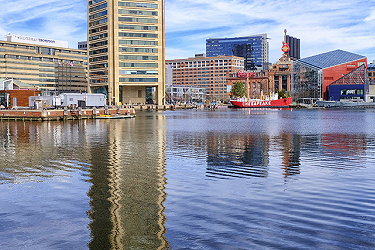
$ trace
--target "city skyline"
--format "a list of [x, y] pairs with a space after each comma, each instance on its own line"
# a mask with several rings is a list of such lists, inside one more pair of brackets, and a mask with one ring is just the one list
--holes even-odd
[[[373, 30], [375, 25], [375, 7], [370, 2], [357, 1], [343, 2], [336, 0], [328, 1], [276, 1], [272, 0], [267, 2], [256, 0], [252, 1], [236, 0], [229, 1], [223, 0], [184, 1], [178, 0], [165, 0], [166, 14], [166, 59], [180, 59], [192, 57], [197, 53], [205, 53], [205, 44], [207, 38], [218, 38], [248, 36], [266, 33], [270, 39], [270, 63], [275, 62], [282, 56], [281, 47], [285, 28], [289, 35], [301, 39], [301, 58], [337, 49], [342, 49], [368, 57], [368, 62], [375, 60], [375, 34]], [[0, 16], [0, 35], [4, 36], [9, 32], [22, 35], [47, 38], [68, 41], [70, 48], [77, 48], [78, 42], [87, 40], [86, 29], [87, 9], [85, 0], [67, 0], [63, 2], [55, 0], [37, 0], [33, 1], [17, 0], [11, 2], [0, 0], [3, 10]]]

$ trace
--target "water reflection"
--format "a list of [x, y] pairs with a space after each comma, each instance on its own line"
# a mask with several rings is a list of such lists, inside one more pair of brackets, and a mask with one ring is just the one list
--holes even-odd
[[[341, 241], [341, 247], [346, 248], [361, 245], [353, 243], [357, 240], [370, 248], [374, 246], [372, 218], [373, 176], [372, 166], [375, 161], [374, 134], [368, 124], [363, 131], [353, 125], [350, 131], [342, 131], [335, 119], [319, 119], [320, 112], [256, 113], [247, 118], [230, 111], [204, 113], [184, 111], [143, 113], [133, 120], [54, 122], [0, 122], [0, 129], [0, 214], [1, 249], [27, 248], [40, 249], [151, 249], [183, 248], [187, 249], [250, 248], [334, 248], [337, 241]], [[166, 189], [166, 170], [169, 182]]]
[[232, 134], [216, 132], [208, 132], [194, 135], [194, 139], [190, 133], [175, 133], [173, 136], [173, 143], [170, 147], [173, 155], [177, 156], [199, 158], [204, 158], [207, 164], [206, 169], [206, 176], [210, 178], [228, 179], [237, 178], [250, 178], [257, 177], [266, 178], [269, 174], [270, 154], [276, 156], [280, 155], [276, 161], [282, 170], [282, 174], [285, 178], [301, 174], [303, 165], [309, 165], [330, 168], [352, 168], [365, 160], [366, 155], [367, 143], [366, 135], [336, 134], [310, 135], [301, 135], [293, 133], [283, 133], [278, 136], [264, 134], [258, 135], [245, 133], [240, 135], [236, 133]]
[[[106, 121], [93, 121], [89, 120], [62, 122], [4, 122], [0, 123], [0, 155], [3, 160], [0, 164], [0, 184], [12, 184], [33, 182], [46, 183], [51, 179], [51, 184], [46, 191], [49, 195], [45, 197], [45, 202], [51, 204], [46, 213], [56, 213], [67, 214], [66, 210], [71, 208], [81, 203], [83, 193], [77, 194], [82, 190], [74, 187], [80, 183], [73, 183], [70, 190], [65, 193], [74, 193], [69, 202], [59, 203], [60, 199], [59, 194], [53, 189], [62, 187], [61, 182], [67, 182], [78, 170], [82, 177], [78, 181], [89, 183], [87, 195], [90, 199], [87, 215], [90, 220], [89, 225], [91, 240], [84, 243], [91, 249], [165, 249], [169, 247], [164, 235], [166, 230], [164, 225], [165, 219], [163, 203], [166, 199], [165, 188], [165, 143], [164, 116], [160, 116], [145, 116], [130, 120]], [[43, 235], [43, 244], [53, 245], [59, 249], [64, 244], [55, 242], [52, 237]], [[17, 216], [9, 213], [9, 217], [23, 218], [22, 213]], [[70, 237], [65, 237], [64, 241], [74, 242]], [[82, 249], [81, 244], [76, 242], [75, 248]], [[41, 237], [35, 229], [34, 238]], [[40, 194], [29, 192], [33, 197], [40, 196]], [[8, 216], [3, 212], [4, 221]], [[78, 209], [68, 213], [78, 213]], [[2, 219], [0, 219], [0, 235], [1, 231]], [[38, 215], [29, 212], [28, 216]], [[64, 235], [62, 227], [59, 232]], [[2, 243], [8, 245], [7, 241]]]
[[301, 142], [301, 136], [296, 134], [285, 134], [281, 136], [282, 154], [282, 167], [284, 171], [283, 173], [285, 177], [292, 175], [300, 174], [300, 162], [301, 146], [300, 148]]
[[0, 166], [0, 183], [18, 183], [39, 181], [45, 178], [50, 178], [58, 176], [68, 176], [67, 173], [73, 169], [86, 171], [87, 167], [85, 160], [89, 157], [88, 153], [80, 143], [85, 141], [86, 135], [85, 130], [81, 129], [82, 124], [61, 123], [59, 122], [54, 123], [10, 122], [0, 122], [0, 156], [3, 160]]
[[165, 249], [169, 245], [164, 237], [165, 229], [164, 224], [165, 220], [163, 203], [167, 197], [164, 191], [166, 180], [164, 176], [165, 172], [165, 132], [163, 128], [165, 120], [162, 116], [155, 116], [151, 119], [146, 115], [130, 122], [124, 121], [117, 121], [108, 123], [101, 121], [97, 121], [97, 126], [105, 128], [101, 140], [106, 142], [98, 148], [92, 150], [99, 150], [93, 153], [91, 175], [90, 181], [93, 184], [88, 194], [91, 199], [91, 208], [89, 215], [92, 221], [90, 225], [92, 236], [92, 240], [89, 244], [90, 249]]
[[269, 139], [263, 136], [245, 135], [233, 135], [208, 133], [207, 142], [207, 176], [217, 178], [248, 177], [267, 177], [268, 173], [267, 167], [268, 163]]

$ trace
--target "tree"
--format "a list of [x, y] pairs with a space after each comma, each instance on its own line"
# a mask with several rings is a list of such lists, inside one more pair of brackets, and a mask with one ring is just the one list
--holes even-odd
[[240, 98], [244, 96], [245, 94], [245, 86], [243, 82], [236, 82], [233, 86], [231, 90], [231, 92], [230, 92], [233, 97], [240, 97]]
[[288, 96], [285, 90], [283, 89], [279, 91], [278, 90], [278, 95], [279, 99], [287, 98]]

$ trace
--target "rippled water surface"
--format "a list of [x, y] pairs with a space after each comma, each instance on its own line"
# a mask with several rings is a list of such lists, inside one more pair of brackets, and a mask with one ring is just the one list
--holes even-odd
[[375, 249], [375, 110], [275, 110], [225, 109], [216, 111], [192, 110], [153, 112], [138, 112], [136, 119], [116, 120], [89, 120], [62, 122], [0, 122], [0, 249]]

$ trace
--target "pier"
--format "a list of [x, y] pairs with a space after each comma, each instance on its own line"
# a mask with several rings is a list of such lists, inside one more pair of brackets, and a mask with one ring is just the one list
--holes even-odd
[[135, 108], [126, 108], [118, 107], [118, 108], [84, 109], [47, 109], [40, 110], [22, 109], [0, 110], [0, 121], [7, 121], [11, 120], [18, 121], [42, 121], [65, 120], [88, 119], [94, 119], [100, 115], [111, 115], [120, 114], [124, 115], [128, 114], [131, 115], [135, 114]]

